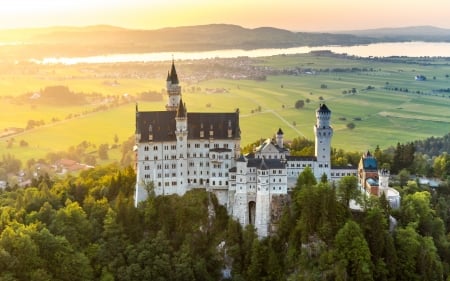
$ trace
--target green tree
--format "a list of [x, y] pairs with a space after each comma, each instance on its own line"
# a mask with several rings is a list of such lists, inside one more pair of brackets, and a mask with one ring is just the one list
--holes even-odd
[[373, 280], [372, 264], [370, 256], [371, 254], [367, 243], [359, 226], [356, 222], [349, 220], [339, 231], [336, 236], [335, 241], [336, 280]]
[[300, 189], [306, 187], [311, 187], [317, 184], [317, 181], [310, 167], [306, 167], [300, 174], [297, 179], [296, 188], [296, 189]]
[[99, 157], [101, 160], [105, 160], [109, 159], [108, 152], [109, 148], [108, 144], [100, 144], [98, 148], [98, 153]]
[[86, 214], [77, 202], [72, 202], [68, 200], [65, 207], [60, 209], [57, 211], [54, 219], [49, 228], [51, 232], [57, 235], [61, 235], [65, 237], [76, 250], [80, 250], [85, 248], [91, 241], [92, 229], [91, 225], [88, 220]]
[[345, 176], [340, 179], [338, 185], [338, 190], [337, 194], [339, 199], [345, 206], [350, 207], [350, 202], [352, 199], [358, 202], [361, 198], [361, 192], [358, 188], [358, 184], [357, 179], [355, 176]]
[[397, 251], [398, 263], [395, 265], [397, 273], [396, 280], [422, 280], [417, 272], [416, 267], [420, 246], [420, 236], [416, 232], [412, 226], [408, 226], [404, 228], [397, 228], [395, 234], [395, 244]]
[[295, 108], [298, 109], [300, 109], [304, 107], [305, 103], [305, 101], [303, 100], [297, 100], [295, 104]]

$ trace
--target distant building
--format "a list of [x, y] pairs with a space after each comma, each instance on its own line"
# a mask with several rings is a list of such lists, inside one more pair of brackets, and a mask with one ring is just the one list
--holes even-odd
[[384, 194], [389, 202], [390, 206], [393, 208], [400, 208], [400, 195], [398, 191], [393, 188], [389, 188], [389, 181], [390, 173], [387, 169], [379, 168], [376, 158], [372, 156], [369, 151], [361, 157], [358, 167], [358, 181], [359, 185], [368, 195], [372, 195], [378, 197]]
[[273, 139], [266, 139], [248, 155], [241, 155], [240, 150], [241, 133], [239, 123], [239, 111], [218, 113], [189, 112], [181, 96], [181, 90], [174, 62], [173, 62], [166, 81], [168, 100], [165, 111], [139, 111], [136, 105], [136, 166], [137, 176], [135, 198], [135, 205], [147, 198], [150, 184], [153, 184], [155, 195], [183, 194], [190, 190], [198, 188], [207, 190], [215, 194], [220, 204], [224, 205], [230, 214], [243, 225], [254, 224], [259, 236], [264, 237], [276, 230], [276, 223], [283, 207], [288, 201], [288, 192], [295, 186], [298, 176], [308, 166], [318, 180], [325, 174], [329, 180], [337, 180], [343, 176], [358, 175], [355, 167], [331, 168], [331, 139], [333, 135], [333, 129], [330, 124], [331, 112], [325, 104], [321, 104], [316, 112], [316, 122], [313, 127], [315, 135], [315, 155], [306, 157], [292, 156], [284, 145], [284, 134], [280, 127]]

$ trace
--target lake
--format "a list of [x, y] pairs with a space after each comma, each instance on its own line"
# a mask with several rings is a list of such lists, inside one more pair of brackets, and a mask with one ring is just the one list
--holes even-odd
[[329, 46], [307, 47], [301, 47], [277, 49], [265, 49], [245, 50], [235, 49], [195, 52], [164, 52], [148, 53], [118, 54], [84, 57], [50, 57], [39, 60], [33, 59], [31, 61], [42, 64], [59, 64], [98, 63], [142, 62], [161, 61], [171, 60], [172, 56], [178, 60], [193, 60], [215, 58], [231, 58], [244, 56], [251, 57], [260, 57], [284, 54], [295, 54], [308, 53], [312, 51], [323, 50], [329, 50], [335, 53], [352, 55], [360, 57], [384, 57], [397, 56], [420, 57], [450, 57], [450, 43], [430, 42], [406, 42], [404, 43], [381, 43], [365, 45], [347, 46]]

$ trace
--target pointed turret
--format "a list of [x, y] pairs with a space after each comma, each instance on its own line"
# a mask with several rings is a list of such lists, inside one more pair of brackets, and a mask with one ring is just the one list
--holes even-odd
[[176, 117], [179, 118], [184, 118], [188, 117], [186, 115], [187, 112], [186, 107], [187, 106], [183, 103], [182, 98], [179, 103], [179, 105], [177, 111]]
[[179, 84], [179, 82], [176, 70], [174, 63], [174, 60], [172, 60], [172, 64], [170, 74], [170, 80], [172, 84]]
[[177, 111], [180, 102], [181, 96], [181, 87], [180, 87], [178, 78], [173, 58], [172, 60], [172, 64], [171, 69], [168, 73], [166, 83], [168, 98], [168, 102], [166, 106], [166, 110], [171, 111]]
[[279, 148], [283, 148], [284, 145], [283, 136], [284, 135], [282, 130], [280, 127], [276, 135], [276, 141]]

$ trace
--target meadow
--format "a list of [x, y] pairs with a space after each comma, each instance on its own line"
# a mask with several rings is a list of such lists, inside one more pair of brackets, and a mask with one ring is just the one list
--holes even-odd
[[[282, 128], [287, 140], [300, 136], [313, 139], [313, 125], [315, 121], [315, 111], [320, 103], [326, 103], [332, 112], [332, 125], [335, 131], [331, 146], [349, 151], [365, 151], [379, 146], [384, 149], [397, 144], [433, 136], [442, 136], [450, 131], [450, 93], [435, 91], [450, 88], [450, 67], [446, 59], [405, 58], [380, 60], [358, 59], [339, 56], [321, 56], [309, 54], [255, 58], [253, 64], [284, 72], [274, 75], [267, 75], [265, 81], [220, 79], [210, 79], [197, 82], [193, 79], [180, 80], [188, 112], [208, 111], [225, 112], [240, 109], [241, 147], [262, 138], [272, 137], [278, 128]], [[77, 92], [99, 93], [107, 97], [129, 95], [134, 97], [139, 93], [146, 91], [161, 92], [165, 87], [165, 76], [171, 63], [160, 63], [154, 68], [141, 64], [87, 65], [37, 65], [15, 66], [7, 72], [4, 68], [0, 77], [0, 154], [9, 153], [22, 160], [43, 158], [50, 152], [65, 150], [86, 140], [98, 146], [105, 143], [113, 144], [116, 134], [120, 143], [134, 134], [135, 122], [135, 104], [134, 100], [99, 111], [91, 112], [98, 104], [65, 106], [33, 105], [26, 103], [18, 103], [16, 98], [28, 92], [37, 92], [44, 87], [52, 85], [64, 85]], [[138, 101], [139, 111], [164, 110], [165, 96], [162, 101], [154, 102]], [[179, 61], [176, 67], [181, 78], [185, 72], [193, 76], [198, 69], [193, 60], [187, 63]], [[11, 128], [25, 128], [29, 120], [41, 120], [46, 124], [14, 135], [6, 136]], [[118, 149], [110, 152], [110, 161], [118, 161], [121, 155]], [[305, 100], [304, 108], [298, 109], [294, 107], [297, 100]], [[225, 93], [209, 93], [206, 89], [227, 89]], [[414, 77], [419, 74], [427, 77], [427, 81], [415, 81]], [[354, 123], [354, 129], [347, 128], [348, 123]], [[28, 146], [19, 146], [20, 141], [26, 142]], [[295, 76], [289, 70], [300, 70]], [[187, 91], [194, 86], [198, 91]], [[11, 137], [15, 141], [10, 144]]]

